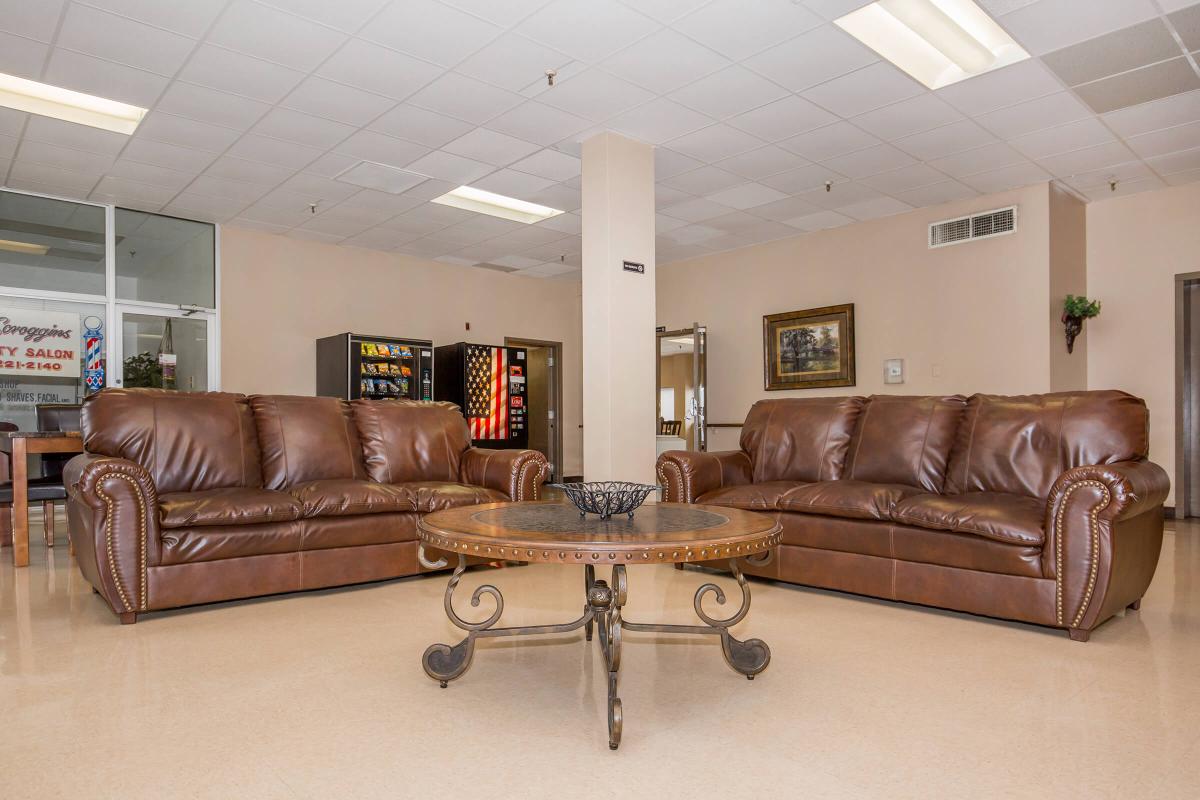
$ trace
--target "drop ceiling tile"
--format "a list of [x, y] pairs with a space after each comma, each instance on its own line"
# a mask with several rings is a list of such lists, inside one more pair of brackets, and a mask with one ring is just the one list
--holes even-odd
[[862, 179], [862, 183], [872, 188], [885, 193], [894, 195], [917, 188], [946, 181], [947, 175], [925, 164], [918, 163], [881, 173]]
[[411, 142], [368, 130], [362, 130], [335, 146], [335, 152], [361, 159], [399, 167], [429, 153], [429, 148]]
[[334, 234], [329, 234], [317, 231], [309, 230], [302, 227], [297, 227], [288, 231], [285, 235], [290, 238], [319, 242], [329, 244], [339, 244], [347, 237]]
[[515, 20], [523, 19], [547, 4], [551, 0], [442, 0], [448, 4], [501, 25], [507, 26], [512, 25]]
[[844, 176], [823, 165], [812, 164], [799, 167], [762, 179], [762, 183], [789, 194], [795, 195], [815, 189], [823, 188], [827, 182], [836, 183], [844, 180]]
[[1169, 15], [1169, 20], [1172, 26], [1179, 35], [1186, 49], [1193, 52], [1200, 51], [1200, 6], [1194, 6]]
[[648, 101], [654, 97], [651, 93], [626, 81], [595, 69], [589, 69], [561, 82], [538, 97], [540, 101], [572, 114], [595, 121], [605, 120], [625, 110]]
[[310, 71], [332, 54], [347, 39], [346, 35], [323, 26], [248, 0], [233, 0], [216, 24], [209, 36], [209, 41], [240, 52], [300, 70]]
[[268, 103], [277, 103], [303, 79], [303, 73], [213, 45], [203, 45], [198, 48], [178, 75], [180, 79], [221, 91], [237, 94]]
[[983, 193], [993, 193], [1030, 185], [1049, 180], [1050, 176], [1046, 171], [1036, 165], [1027, 162], [978, 173], [963, 178], [961, 182]]
[[1168, 184], [1156, 176], [1151, 176], [1142, 180], [1120, 182], [1114, 190], [1107, 186], [1095, 188], [1082, 192], [1089, 201], [1099, 201], [1118, 196], [1122, 196], [1139, 192], [1164, 188]]
[[64, 4], [63, 0], [39, 0], [39, 2], [28, 2], [24, 0], [5, 0], [2, 6], [3, 12], [0, 16], [0, 29], [24, 37], [43, 42], [52, 41]]
[[827, 159], [866, 148], [880, 143], [877, 138], [846, 122], [841, 121], [779, 142], [779, 146], [813, 161], [823, 161]]
[[228, 197], [249, 203], [253, 203], [263, 196], [268, 190], [264, 185], [215, 177], [208, 175], [200, 175], [186, 187], [189, 193], [216, 197]]
[[54, 48], [44, 75], [41, 79], [46, 83], [147, 108], [152, 107], [168, 84], [168, 79], [160, 75], [85, 55], [61, 48]]
[[1075, 92], [1097, 113], [1103, 113], [1194, 90], [1200, 89], [1200, 77], [1193, 68], [1189, 59], [1181, 56], [1175, 59], [1117, 75], [1075, 88]]
[[982, 115], [975, 118], [980, 125], [1002, 138], [1007, 139], [1091, 116], [1091, 112], [1069, 92], [1060, 92]]
[[852, 117], [925, 92], [924, 88], [888, 63], [878, 62], [864, 68], [811, 88], [801, 93], [803, 97], [842, 117]]
[[954, 180], [950, 180], [921, 187], [896, 194], [897, 198], [916, 207], [924, 207], [942, 204], [978, 196], [977, 191]]
[[1158, 0], [1158, 4], [1165, 12], [1170, 13], [1181, 9], [1190, 7], [1200, 3], [1200, 0]]
[[352, 33], [358, 29], [386, 4], [388, 0], [339, 0], [335, 3], [331, 3], [326, 0], [259, 0], [266, 4], [343, 31]]
[[543, 149], [511, 165], [512, 169], [556, 181], [562, 181], [581, 174], [581, 159], [550, 149]]
[[239, 216], [257, 222], [289, 228], [305, 222], [312, 217], [309, 207], [295, 207], [264, 203], [260, 200], [242, 211]]
[[814, 104], [797, 96], [790, 96], [755, 109], [729, 118], [726, 122], [765, 141], [775, 142], [838, 121], [837, 117]]
[[656, 147], [654, 151], [655, 177], [656, 181], [663, 181], [674, 176], [694, 169], [702, 165], [702, 162], [664, 147]]
[[659, 235], [687, 226], [686, 221], [662, 214], [656, 214], [655, 225], [656, 234]]
[[920, 160], [927, 161], [985, 145], [996, 141], [995, 137], [971, 120], [962, 121], [921, 133], [895, 140], [894, 145]]
[[476, 128], [463, 136], [444, 145], [440, 148], [447, 152], [466, 157], [497, 166], [505, 166], [538, 150], [540, 146], [510, 136], [483, 128]]
[[169, 76], [177, 71], [195, 45], [194, 40], [95, 9], [74, 3], [69, 6], [56, 40], [57, 45], [100, 58]]
[[324, 155], [304, 168], [306, 172], [332, 178], [336, 177], [362, 160], [348, 155], [332, 152]]
[[435, 151], [408, 164], [405, 169], [435, 178], [459, 184], [469, 184], [494, 171], [495, 168], [491, 165], [441, 151]]
[[1131, 149], [1139, 156], [1143, 158], [1158, 156], [1191, 148], [1200, 143], [1200, 122], [1194, 122], [1130, 138], [1126, 140]]
[[792, 196], [781, 200], [755, 207], [751, 213], [758, 217], [780, 222], [817, 212], [820, 208], [799, 197]]
[[931, 166], [955, 178], [959, 178], [996, 168], [1028, 163], [1027, 159], [1006, 143], [996, 142], [991, 144], [958, 153], [928, 162]]
[[241, 130], [248, 130], [270, 108], [266, 104], [237, 96], [181, 82], [172, 82], [154, 109], [179, 116]]
[[861, 183], [843, 180], [833, 182], [832, 186], [828, 188], [822, 187], [809, 190], [801, 194], [800, 198], [816, 206], [827, 209], [839, 210], [852, 205], [882, 198], [884, 194]]
[[[86, 0], [87, 4], [151, 25], [194, 38], [200, 38], [220, 13], [226, 4], [225, 0], [188, 0], [184, 2], [163, 2], [159, 0]], [[43, 4], [43, 0], [37, 0], [37, 4]]]
[[1029, 158], [1038, 159], [1111, 141], [1115, 138], [1109, 129], [1095, 117], [1088, 117], [1074, 122], [1024, 135], [1009, 140], [1009, 144]]
[[[28, 120], [35, 118], [31, 115], [8, 108], [0, 107], [0, 134], [16, 136], [20, 134]], [[101, 132], [97, 129], [86, 128], [82, 126], [73, 125], [69, 127], [84, 130]], [[124, 140], [125, 136], [113, 133], [111, 136], [118, 140]], [[38, 118], [50, 122], [58, 122], [44, 117]]]
[[512, 108], [523, 101], [521, 96], [454, 73], [447, 73], [412, 96], [409, 103], [470, 122], [480, 124]]
[[290, 176], [294, 171], [271, 165], [223, 155], [218, 158], [205, 170], [205, 174], [222, 178], [260, 183], [268, 187], [275, 186]]
[[333, 210], [319, 215], [299, 226], [294, 232], [306, 231], [315, 232], [331, 235], [340, 240], [362, 233], [374, 226], [370, 222], [350, 216], [336, 214]]
[[670, 148], [705, 162], [717, 161], [761, 146], [764, 142], [744, 132], [723, 124], [717, 124], [685, 135], [670, 142]]
[[1116, 30], [1128, 27], [1155, 16], [1158, 10], [1147, 0], [1042, 0], [1004, 15], [1003, 26], [1028, 51], [1035, 54], [1044, 54]]
[[1039, 60], [1029, 59], [937, 90], [936, 94], [970, 117], [1062, 91], [1062, 84]]
[[1150, 167], [1141, 161], [1133, 161], [1104, 167], [1100, 169], [1077, 173], [1064, 181], [1069, 186], [1079, 191], [1090, 190], [1100, 187], [1109, 188], [1109, 183], [1115, 180], [1119, 182], [1134, 181], [1155, 177]]
[[745, 65], [793, 91], [800, 91], [872, 64], [879, 59], [872, 51], [834, 25], [827, 24], [778, 45], [747, 60]]
[[428, 201], [371, 189], [362, 189], [338, 204], [338, 209], [349, 210], [385, 215], [383, 219], [389, 219], [394, 216], [408, 211]]
[[582, 216], [572, 213], [565, 213], [536, 223], [531, 227], [542, 228], [561, 234], [565, 234], [581, 235], [582, 229]]
[[371, 124], [370, 130], [406, 139], [432, 148], [436, 148], [472, 130], [472, 125], [463, 121], [407, 104], [401, 104], [387, 113]]
[[632, 42], [657, 30], [659, 24], [630, 8], [612, 3], [599, 4], [589, 0], [555, 0], [523, 21], [516, 29], [520, 33], [582, 61], [595, 64]]
[[1142, 23], [1046, 54], [1043, 58], [1044, 63], [1071, 87], [1181, 55], [1179, 47], [1161, 18], [1153, 18]]
[[156, 210], [171, 199], [177, 192], [172, 189], [140, 183], [110, 176], [104, 176], [88, 198], [98, 202], [119, 203], [126, 206], [132, 203], [151, 207]]
[[206, 168], [215, 160], [217, 154], [136, 137], [129, 140], [121, 155], [124, 158], [173, 169], [197, 173]]
[[826, 210], [784, 221], [786, 225], [809, 232], [839, 227], [856, 222], [853, 218], [837, 212]]
[[889, 216], [912, 210], [912, 206], [899, 200], [889, 197], [880, 197], [849, 205], [840, 209], [841, 213], [862, 221]]
[[622, 78], [659, 94], [666, 94], [699, 78], [726, 67], [730, 62], [725, 58], [670, 29], [662, 29], [639, 41], [606, 60], [602, 65], [604, 69]]
[[963, 115], [932, 93], [925, 93], [853, 118], [852, 123], [884, 140], [891, 140], [918, 133], [963, 120]]
[[246, 229], [257, 230], [270, 233], [280, 234], [284, 234], [289, 230], [289, 226], [275, 224], [250, 218], [244, 213], [224, 223], [228, 227], [234, 227]]
[[1169, 186], [1178, 186], [1194, 182], [1200, 179], [1200, 169], [1194, 169], [1165, 175], [1163, 179]]
[[14, 182], [19, 181], [36, 184], [45, 184], [67, 190], [50, 193], [71, 196], [82, 196], [90, 192], [98, 182], [101, 174], [96, 172], [80, 173], [45, 164], [17, 160], [12, 163], [9, 173], [17, 188], [23, 188]]
[[673, 176], [662, 181], [665, 186], [694, 195], [708, 194], [726, 188], [743, 183], [744, 179], [737, 175], [712, 166], [703, 166], [696, 169]]
[[222, 223], [236, 216], [245, 209], [247, 204], [225, 198], [215, 198], [199, 195], [194, 195], [183, 193], [174, 198], [162, 211], [168, 215], [218, 223]]
[[528, 201], [536, 193], [555, 184], [556, 181], [509, 169], [501, 169], [483, 178], [473, 181], [472, 185], [487, 191]]
[[805, 159], [800, 156], [772, 145], [749, 151], [718, 162], [715, 166], [753, 180], [776, 174], [807, 163]]
[[704, 198], [693, 198], [661, 209], [661, 214], [690, 222], [699, 222], [728, 213], [735, 209]]
[[354, 87], [398, 100], [406, 98], [441, 74], [442, 69], [432, 64], [361, 39], [351, 39], [318, 68], [316, 75]]
[[700, 79], [671, 94], [672, 99], [714, 118], [722, 119], [746, 112], [780, 99], [789, 94], [785, 89], [740, 66], [735, 65]]
[[39, 80], [50, 48], [46, 44], [6, 33], [0, 31], [0, 71], [30, 80]]
[[578, 211], [582, 206], [581, 192], [565, 183], [558, 183], [530, 195], [528, 201], [568, 212]]
[[309, 77], [287, 96], [281, 105], [291, 109], [355, 126], [364, 126], [394, 106], [396, 101], [318, 77]]
[[16, 152], [18, 144], [20, 140], [16, 137], [0, 135], [0, 161], [4, 162], [5, 168], [4, 172], [0, 172], [0, 174], [4, 174]]
[[417, 236], [413, 234], [379, 228], [373, 228], [354, 236], [348, 237], [340, 244], [347, 246], [355, 246], [375, 250], [388, 251], [414, 240]]
[[757, 0], [750, 4], [737, 0], [717, 0], [676, 22], [673, 27], [727, 57], [736, 60], [744, 59], [781, 42], [820, 25], [824, 21], [812, 12], [789, 0]]
[[860, 151], [828, 159], [822, 162], [826, 166], [849, 177], [858, 178], [896, 169], [913, 163], [914, 159], [902, 151], [888, 144], [881, 144]]
[[163, 167], [145, 164], [126, 159], [122, 159], [115, 162], [106, 172], [107, 176], [133, 181], [179, 192], [192, 183], [196, 176], [192, 173], [185, 173]]
[[609, 120], [606, 126], [617, 132], [649, 144], [660, 144], [712, 124], [713, 120], [709, 117], [666, 98], [660, 97], [628, 111]]
[[501, 36], [457, 66], [456, 71], [514, 92], [519, 92], [534, 84], [545, 81], [545, 71], [549, 69], [560, 71], [566, 68], [572, 61], [571, 57], [512, 32]]
[[322, 155], [322, 150], [294, 143], [255, 134], [246, 134], [227, 150], [229, 155], [236, 157], [293, 169], [300, 169]]
[[1120, 136], [1129, 137], [1194, 121], [1200, 121], [1200, 91], [1193, 91], [1104, 114], [1102, 118], [1106, 124]]
[[747, 183], [741, 185], [722, 190], [708, 195], [708, 199], [735, 209], [743, 210], [752, 208], [788, 198], [786, 194], [770, 187], [756, 183]]
[[30, 162], [59, 167], [73, 172], [90, 174], [94, 174], [97, 178], [110, 168], [114, 160], [112, 156], [83, 151], [48, 143], [26, 140], [21, 142], [15, 158], [18, 162]]
[[1147, 159], [1147, 163], [1156, 171], [1164, 176], [1174, 173], [1192, 170], [1200, 168], [1200, 148], [1196, 148]]
[[355, 132], [355, 127], [283, 108], [274, 108], [253, 128], [253, 132], [262, 135], [323, 149], [331, 148]]
[[1039, 1], [1040, 0], [978, 0], [979, 5], [994, 17], [998, 17], [1029, 5]]

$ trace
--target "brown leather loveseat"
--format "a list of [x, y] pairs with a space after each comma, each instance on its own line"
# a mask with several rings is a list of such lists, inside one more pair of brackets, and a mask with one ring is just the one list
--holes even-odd
[[65, 471], [71, 537], [82, 573], [125, 623], [134, 622], [140, 612], [215, 601], [385, 579], [419, 573], [415, 524], [421, 515], [437, 509], [497, 501], [536, 499], [546, 460], [539, 452], [472, 448], [466, 422], [453, 404], [389, 400], [343, 402], [335, 398], [184, 393], [145, 389], [108, 389], [86, 399], [81, 416], [86, 454], [73, 458]]
[[1137, 607], [1154, 574], [1160, 551], [1169, 480], [1162, 468], [1148, 461], [1148, 414], [1143, 400], [1115, 390], [1023, 396], [921, 397], [885, 396], [770, 400], [757, 402], [748, 413], [738, 451], [705, 453], [672, 451], [660, 456], [657, 471], [668, 501], [701, 503], [764, 511], [778, 516], [785, 530], [775, 561], [746, 571], [768, 578], [1069, 629], [1072, 639], [1085, 640], [1094, 628], [1126, 606]]

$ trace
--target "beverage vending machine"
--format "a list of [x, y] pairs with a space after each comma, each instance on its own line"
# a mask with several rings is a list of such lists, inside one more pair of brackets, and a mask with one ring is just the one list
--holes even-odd
[[322, 338], [316, 341], [317, 363], [317, 395], [337, 397], [348, 400], [361, 399], [404, 398], [429, 401], [433, 399], [433, 341], [346, 333]]
[[434, 348], [435, 379], [434, 396], [457, 404], [466, 417], [474, 444], [481, 447], [519, 449], [528, 447], [528, 395], [526, 377], [526, 354], [524, 348], [474, 344], [462, 342]]

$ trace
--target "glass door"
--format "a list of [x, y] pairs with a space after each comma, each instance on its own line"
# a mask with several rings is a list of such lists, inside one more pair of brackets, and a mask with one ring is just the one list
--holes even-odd
[[658, 449], [660, 453], [671, 449], [703, 450], [707, 449], [706, 419], [706, 328], [695, 323], [691, 328], [671, 331], [660, 331], [656, 333], [658, 348], [656, 394], [658, 413]]
[[215, 384], [216, 343], [212, 335], [213, 315], [209, 313], [118, 305], [116, 310], [118, 335], [111, 344], [115, 353], [111, 385], [129, 388], [146, 387], [191, 392], [207, 391], [218, 388]]
[[692, 445], [694, 450], [703, 452], [707, 450], [706, 380], [706, 328], [695, 322], [692, 329], [693, 339], [692, 359], [693, 363], [693, 385], [691, 414], [692, 420]]

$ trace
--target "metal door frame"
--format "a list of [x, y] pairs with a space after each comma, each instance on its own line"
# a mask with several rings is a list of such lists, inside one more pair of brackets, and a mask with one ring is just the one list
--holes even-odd
[[660, 402], [661, 394], [661, 341], [665, 338], [680, 338], [690, 335], [693, 339], [693, 404], [691, 410], [694, 422], [691, 436], [687, 440], [690, 449], [701, 452], [707, 451], [707, 354], [706, 327], [696, 322], [690, 328], [668, 331], [656, 330], [655, 359], [656, 370], [655, 403], [661, 414]]
[[1198, 421], [1192, 420], [1188, 405], [1192, 379], [1188, 356], [1189, 327], [1193, 324], [1200, 324], [1200, 320], [1189, 320], [1186, 298], [1187, 284], [1200, 282], [1200, 272], [1179, 273], [1175, 277], [1175, 478], [1175, 498], [1174, 517], [1182, 520], [1189, 515], [1189, 481], [1192, 477], [1187, 455], [1191, 447], [1187, 433]]
[[553, 432], [551, 438], [551, 445], [555, 455], [550, 459], [553, 467], [551, 481], [561, 481], [564, 474], [564, 442], [562, 418], [563, 392], [563, 370], [562, 361], [563, 345], [562, 341], [543, 340], [515, 337], [505, 337], [505, 347], [542, 347], [550, 349], [553, 361], [550, 385], [551, 407], [548, 411], [553, 411]]

